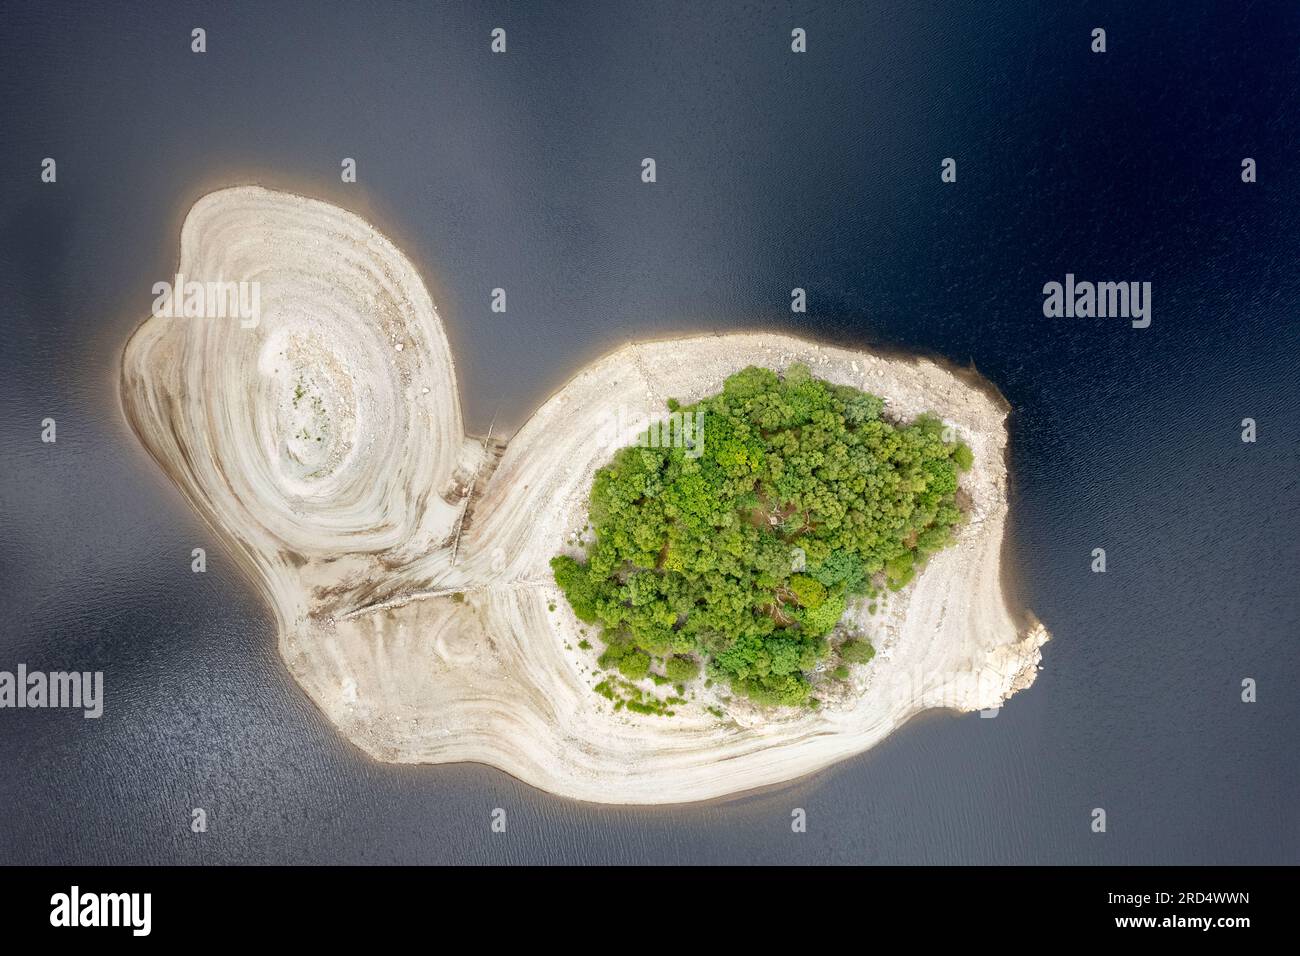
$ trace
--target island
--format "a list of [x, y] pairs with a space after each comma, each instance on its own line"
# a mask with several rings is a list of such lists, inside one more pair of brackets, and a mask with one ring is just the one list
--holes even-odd
[[[481, 762], [559, 796], [611, 804], [664, 804], [716, 798], [796, 779], [866, 750], [927, 708], [991, 712], [1034, 681], [1048, 632], [1029, 610], [1009, 606], [1001, 561], [1008, 510], [1006, 402], [979, 376], [931, 360], [855, 351], [772, 333], [710, 335], [629, 344], [583, 369], [509, 437], [464, 433], [453, 360], [439, 315], [415, 267], [373, 225], [331, 204], [250, 185], [210, 192], [183, 220], [175, 294], [237, 285], [258, 313], [186, 310], [164, 300], [130, 338], [123, 353], [120, 386], [124, 414], [140, 441], [243, 567], [273, 612], [286, 668], [341, 734], [377, 760], [410, 763]], [[589, 559], [593, 482], [624, 447], [668, 447], [690, 462], [710, 433], [687, 416], [741, 374], [814, 382], [879, 398], [871, 413], [892, 426], [926, 428], [947, 450], [957, 487], [943, 492], [960, 506], [921, 557], [839, 589], [803, 572], [809, 555], [791, 551], [790, 574], [799, 578], [776, 623], [837, 601], [826, 654], [801, 657], [797, 694], [743, 694], [707, 674], [707, 655], [672, 652], [653, 665], [610, 659], [598, 625], [579, 618], [556, 577]], [[755, 512], [755, 521], [791, 519], [779, 506]]]

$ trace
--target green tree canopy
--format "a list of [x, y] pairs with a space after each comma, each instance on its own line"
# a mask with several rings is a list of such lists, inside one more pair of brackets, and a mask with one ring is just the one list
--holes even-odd
[[[885, 421], [879, 397], [815, 379], [807, 368], [796, 364], [781, 377], [766, 368], [750, 367], [728, 378], [721, 393], [674, 413], [704, 416], [702, 447], [646, 447], [648, 440], [622, 450], [596, 474], [589, 508], [594, 537], [584, 563], [564, 555], [551, 560], [556, 580], [580, 620], [600, 626], [606, 649], [600, 661], [633, 679], [657, 666], [675, 681], [686, 677], [688, 663], [707, 661], [709, 674], [761, 703], [791, 705], [807, 702], [811, 689], [807, 674], [828, 654], [827, 638], [852, 598], [865, 592], [873, 578], [901, 588], [928, 556], [947, 544], [962, 516], [955, 499], [958, 468], [970, 467], [970, 449], [943, 441], [941, 421], [928, 414], [905, 426]], [[846, 659], [868, 655], [857, 647]]]

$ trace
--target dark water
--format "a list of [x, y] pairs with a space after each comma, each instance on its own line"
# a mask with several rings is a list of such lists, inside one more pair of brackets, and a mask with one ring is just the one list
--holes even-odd
[[[1298, 420], [1300, 8], [1293, 3], [898, 3], [856, 5], [676, 4], [4, 4], [0, 33], [0, 331], [0, 668], [104, 670], [108, 704], [98, 722], [67, 711], [0, 711], [0, 862], [117, 862], [1300, 862]], [[209, 188], [252, 181], [298, 190], [354, 209], [387, 230], [422, 271], [449, 326], [469, 422], [523, 421], [533, 405], [594, 356], [629, 339], [702, 329], [781, 329], [851, 345], [875, 343], [973, 362], [1012, 402], [1013, 538], [1009, 552], [1023, 598], [1054, 631], [1040, 679], [993, 720], [928, 714], [870, 753], [791, 786], [731, 801], [679, 808], [619, 809], [559, 801], [482, 766], [407, 768], [373, 764], [340, 740], [282, 668], [267, 610], [123, 427], [113, 385], [120, 348], [174, 264], [184, 208]], [[1154, 323], [1140, 332], [1121, 319], [1044, 319], [1040, 288], [1069, 271], [1084, 279], [1152, 281]], [[492, 835], [488, 815], [498, 805], [511, 814], [508, 834]], [[808, 315], [788, 313], [791, 287], [809, 289]], [[510, 52], [490, 55], [488, 32], [506, 26]], [[809, 53], [789, 53], [791, 27], [808, 29]], [[191, 27], [207, 28], [209, 53], [189, 53]], [[341, 157], [357, 158], [359, 183], [339, 183]], [[657, 158], [659, 183], [639, 183], [641, 157]], [[189, 552], [209, 548], [209, 574], [190, 573]], [[488, 311], [494, 286], [509, 290], [508, 315]], [[1107, 548], [1109, 573], [1089, 573], [1091, 548]], [[938, 182], [944, 156], [958, 158], [958, 184]], [[1108, 29], [1108, 53], [1088, 52], [1092, 27]], [[189, 832], [190, 808], [207, 808], [209, 832]], [[808, 810], [809, 833], [790, 833], [790, 808]], [[1238, 702], [1242, 677], [1258, 680], [1258, 703]], [[57, 185], [38, 181], [44, 156], [58, 159]], [[1109, 832], [1089, 833], [1091, 808], [1107, 809]], [[58, 444], [39, 442], [42, 418], [58, 420]], [[1243, 417], [1259, 421], [1258, 443], [1239, 441]], [[1259, 183], [1240, 182], [1244, 156], [1258, 160]]]

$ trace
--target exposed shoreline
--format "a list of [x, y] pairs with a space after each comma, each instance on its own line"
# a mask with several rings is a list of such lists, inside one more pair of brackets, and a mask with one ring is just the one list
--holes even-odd
[[[768, 333], [716, 334], [629, 344], [589, 364], [539, 407], [502, 449], [463, 434], [453, 361], [440, 320], [417, 272], [394, 245], [360, 218], [328, 204], [252, 186], [209, 193], [185, 217], [178, 270], [193, 278], [260, 281], [263, 317], [255, 329], [230, 320], [149, 318], [132, 336], [122, 357], [122, 404], [134, 432], [209, 524], [230, 544], [276, 613], [281, 657], [312, 699], [343, 734], [376, 759], [409, 763], [482, 762], [564, 797], [614, 804], [660, 804], [703, 800], [788, 782], [869, 748], [917, 713], [934, 707], [989, 708], [1032, 683], [1048, 632], [1029, 615], [1023, 628], [1005, 600], [1001, 564], [1007, 505], [1005, 402], [987, 381], [923, 358], [886, 357]], [[800, 360], [819, 377], [865, 389], [887, 399], [886, 412], [906, 418], [932, 410], [957, 428], [974, 453], [975, 465], [961, 480], [973, 504], [955, 545], [938, 554], [883, 615], [861, 617], [879, 654], [870, 666], [855, 668], [853, 692], [813, 713], [772, 714], [733, 701], [725, 720], [704, 710], [717, 696], [702, 690], [672, 718], [619, 713], [592, 690], [594, 655], [577, 649], [581, 628], [550, 576], [548, 561], [582, 531], [592, 474], [672, 397], [687, 403], [717, 391], [726, 376], [752, 363], [780, 370]]]

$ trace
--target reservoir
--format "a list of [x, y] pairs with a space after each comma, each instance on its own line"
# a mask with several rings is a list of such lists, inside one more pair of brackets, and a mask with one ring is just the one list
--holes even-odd
[[[209, 9], [74, 3], [7, 7], [0, 148], [0, 329], [0, 671], [103, 672], [102, 717], [70, 709], [0, 709], [0, 863], [1300, 863], [1298, 460], [1300, 269], [1296, 269], [1300, 9], [1196, 3], [1095, 14], [1019, 2], [861, 4], [549, 4], [319, 5], [234, 2]], [[555, 799], [484, 766], [392, 766], [371, 761], [337, 735], [280, 663], [269, 609], [127, 429], [116, 398], [120, 350], [176, 268], [179, 227], [189, 203], [216, 187], [252, 182], [303, 193], [351, 209], [384, 230], [419, 270], [449, 331], [468, 428], [507, 435], [584, 364], [630, 340], [711, 331], [779, 331], [847, 346], [936, 355], [988, 377], [1009, 401], [1011, 508], [1007, 553], [1016, 601], [1032, 608], [1053, 632], [1037, 682], [990, 718], [931, 711], [867, 753], [788, 786], [701, 805], [625, 809]], [[1043, 286], [1067, 275], [1152, 283], [1160, 313], [1145, 329], [1123, 319], [1043, 315]], [[491, 53], [493, 28], [507, 30], [508, 53]], [[1095, 26], [1107, 29], [1107, 53], [1090, 51]], [[57, 181], [41, 182], [42, 158], [57, 159]], [[206, 548], [206, 574], [191, 572], [192, 549]], [[794, 288], [806, 289], [807, 312], [790, 311]], [[1105, 808], [1107, 833], [1092, 833], [1093, 809]], [[191, 52], [193, 28], [206, 30], [206, 53]], [[1243, 158], [1257, 160], [1257, 182], [1242, 181]], [[41, 442], [43, 420], [57, 421], [57, 442]], [[807, 53], [790, 50], [794, 28], [805, 30]], [[791, 832], [793, 810], [806, 811], [807, 832]], [[655, 159], [656, 182], [642, 182], [642, 159]], [[1092, 572], [1093, 549], [1106, 549], [1106, 572]], [[492, 311], [496, 288], [508, 290], [508, 311]], [[207, 832], [190, 830], [194, 809], [205, 810]]]

